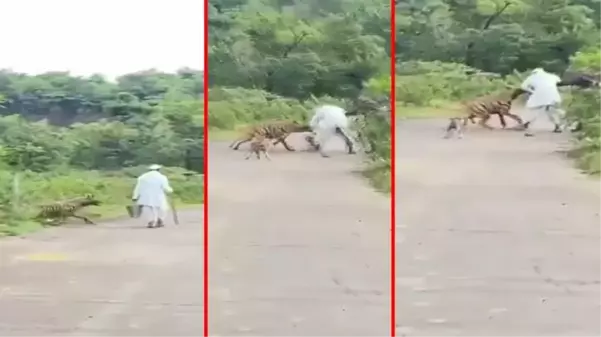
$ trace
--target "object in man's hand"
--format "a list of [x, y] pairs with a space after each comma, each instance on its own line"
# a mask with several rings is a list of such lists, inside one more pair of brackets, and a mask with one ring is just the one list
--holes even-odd
[[314, 134], [310, 134], [312, 135], [306, 135], [305, 137], [305, 141], [309, 144], [310, 148], [310, 150], [317, 151], [319, 150], [319, 145]]
[[142, 208], [142, 206], [140, 205], [135, 204], [133, 205], [129, 205], [125, 206], [127, 212], [131, 218], [139, 218], [141, 214]]

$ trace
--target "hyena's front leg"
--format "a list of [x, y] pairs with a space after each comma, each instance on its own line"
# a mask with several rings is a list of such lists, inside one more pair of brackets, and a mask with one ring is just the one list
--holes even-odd
[[479, 124], [483, 127], [489, 130], [493, 130], [493, 129], [489, 124], [488, 126], [488, 122], [491, 116], [489, 115], [487, 115], [482, 117], [480, 122]]
[[505, 129], [507, 124], [503, 114], [501, 113], [498, 114], [500, 123], [503, 129]]

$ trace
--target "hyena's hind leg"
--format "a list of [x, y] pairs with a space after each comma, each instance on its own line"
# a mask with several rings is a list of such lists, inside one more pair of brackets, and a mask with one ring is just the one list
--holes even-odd
[[252, 155], [254, 154], [255, 150], [252, 146], [251, 147], [247, 153], [246, 157], [245, 155], [245, 160], [249, 160]]
[[239, 139], [235, 139], [229, 146], [229, 148], [233, 148], [235, 144], [236, 144], [240, 141]]
[[278, 145], [276, 144], [282, 143], [282, 144], [286, 149], [287, 150], [292, 152], [296, 150], [288, 144], [285, 140], [287, 136], [286, 134], [286, 136], [278, 138], [273, 144], [273, 146]]
[[452, 137], [453, 134], [457, 132], [456, 131], [458, 127], [458, 118], [450, 118], [449, 121], [448, 125], [445, 130], [445, 134], [444, 134], [443, 138], [447, 139]]
[[271, 161], [271, 157], [270, 156], [268, 153], [268, 149], [266, 147], [263, 152], [264, 157], [268, 160]]
[[464, 131], [467, 127], [468, 122], [469, 118], [464, 118], [462, 119], [463, 123], [459, 123], [461, 120], [457, 123], [458, 127], [456, 132], [459, 139], [462, 139], [464, 134]]
[[523, 120], [520, 116], [510, 113], [506, 113], [506, 116], [510, 118], [515, 121], [515, 122], [519, 124], [519, 127], [524, 128], [524, 124]]

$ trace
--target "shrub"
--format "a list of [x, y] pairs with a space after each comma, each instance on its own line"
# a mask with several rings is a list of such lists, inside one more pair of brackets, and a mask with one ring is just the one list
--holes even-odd
[[[435, 106], [442, 102], [452, 102], [474, 98], [486, 95], [507, 93], [520, 84], [520, 77], [517, 73], [503, 78], [497, 74], [485, 73], [461, 64], [436, 62], [411, 61], [398, 64], [396, 83], [396, 100], [406, 106]], [[402, 108], [398, 113], [402, 116]]]

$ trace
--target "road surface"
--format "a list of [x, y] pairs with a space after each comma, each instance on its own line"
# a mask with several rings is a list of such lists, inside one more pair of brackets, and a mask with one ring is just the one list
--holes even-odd
[[246, 146], [235, 152], [223, 142], [211, 143], [209, 165], [210, 271], [209, 334], [219, 336], [247, 335], [256, 336], [381, 336], [390, 333], [390, 212], [390, 199], [372, 190], [368, 183], [350, 171], [358, 167], [358, 156], [345, 155], [343, 143], [336, 139], [331, 158], [323, 159], [316, 153], [303, 152], [303, 143], [297, 135], [291, 135], [292, 143], [300, 151], [289, 153], [280, 146], [271, 154], [273, 161], [244, 160]]
[[97, 226], [73, 226], [50, 229], [21, 238], [0, 239], [0, 336], [202, 336], [203, 311], [202, 286], [202, 211], [193, 210], [179, 213], [180, 225], [156, 229], [147, 229], [143, 223], [130, 220], [108, 222]]
[[491, 132], [471, 125], [463, 140], [441, 138], [446, 120], [422, 120], [418, 121], [399, 121], [397, 132], [397, 335], [416, 336], [489, 336], [600, 335], [600, 291], [599, 182], [578, 173], [573, 164], [557, 151], [567, 147], [567, 135], [550, 134], [550, 125], [535, 138], [525, 138], [521, 132], [499, 130]]

